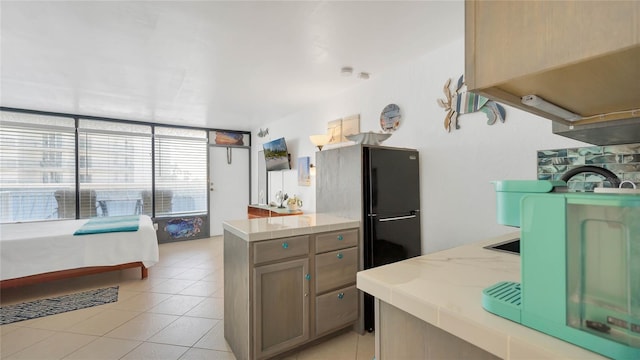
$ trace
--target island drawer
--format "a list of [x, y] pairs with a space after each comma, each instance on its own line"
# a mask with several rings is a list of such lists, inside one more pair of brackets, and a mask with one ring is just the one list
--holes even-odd
[[304, 236], [290, 237], [258, 242], [254, 243], [253, 259], [253, 263], [256, 264], [272, 261], [284, 259], [292, 257], [308, 255], [309, 251], [309, 236]]
[[317, 297], [315, 306], [316, 314], [316, 334], [321, 334], [328, 331], [337, 329], [354, 321], [357, 320], [358, 314], [357, 308], [358, 304], [357, 300], [358, 294], [355, 285], [335, 291]]
[[323, 233], [316, 235], [315, 247], [316, 253], [319, 253], [355, 246], [358, 244], [358, 229], [350, 229], [347, 230]]
[[322, 254], [316, 255], [315, 260], [315, 279], [316, 293], [320, 293], [348, 285], [356, 282], [356, 276], [358, 259], [357, 246], [352, 248], [339, 250]]

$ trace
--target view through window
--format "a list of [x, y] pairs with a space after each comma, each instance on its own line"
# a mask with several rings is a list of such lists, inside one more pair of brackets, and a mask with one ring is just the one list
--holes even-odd
[[155, 126], [155, 172], [156, 190], [155, 195], [157, 215], [207, 213], [207, 131], [202, 130]]
[[78, 129], [78, 148], [80, 197], [81, 205], [88, 204], [80, 207], [80, 217], [129, 215], [138, 214], [152, 215], [151, 207], [152, 173], [152, 147], [151, 126], [134, 124], [80, 119]]
[[70, 118], [8, 112], [2, 111], [0, 117], [0, 222], [10, 222], [67, 218], [75, 219], [75, 119]]
[[101, 120], [36, 114], [2, 110], [0, 114], [0, 223], [141, 214], [159, 217], [166, 217], [207, 213], [208, 186], [207, 181], [207, 130], [108, 120]]

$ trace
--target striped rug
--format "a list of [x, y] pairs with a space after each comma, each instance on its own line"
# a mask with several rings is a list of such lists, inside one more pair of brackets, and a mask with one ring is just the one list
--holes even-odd
[[82, 309], [114, 302], [118, 301], [118, 286], [91, 290], [57, 297], [4, 306], [0, 307], [0, 325], [3, 325], [26, 320]]

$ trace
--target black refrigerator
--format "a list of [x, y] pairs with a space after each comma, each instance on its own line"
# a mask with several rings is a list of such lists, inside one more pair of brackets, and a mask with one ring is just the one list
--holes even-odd
[[[360, 220], [360, 229], [358, 270], [363, 270], [416, 256], [421, 255], [419, 170], [419, 158], [417, 150], [384, 146], [366, 145], [351, 145], [316, 152], [316, 212]], [[373, 299], [363, 292], [359, 292], [358, 321], [355, 330], [360, 333], [374, 330]]]
[[[417, 150], [364, 147], [362, 157], [363, 190], [364, 252], [364, 269], [383, 265], [421, 255], [419, 156]], [[374, 320], [374, 300], [371, 295], [365, 294], [364, 308], [364, 325], [366, 330], [373, 331], [375, 327]]]

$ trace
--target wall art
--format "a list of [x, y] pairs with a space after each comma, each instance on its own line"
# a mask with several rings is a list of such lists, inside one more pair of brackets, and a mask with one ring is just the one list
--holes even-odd
[[222, 145], [244, 145], [244, 135], [240, 133], [221, 131], [216, 131], [215, 133], [216, 135], [214, 140], [215, 144]]
[[358, 134], [360, 130], [360, 118], [359, 114], [356, 114], [343, 118], [335, 120], [328, 122], [327, 133], [330, 137], [329, 144], [333, 144], [345, 142], [347, 141], [346, 136], [351, 135]]
[[303, 186], [311, 186], [310, 167], [310, 157], [298, 157], [298, 185]]
[[381, 129], [385, 132], [393, 132], [399, 127], [401, 118], [400, 109], [398, 105], [394, 104], [390, 104], [385, 107], [381, 113], [380, 119], [380, 123]]
[[451, 79], [446, 80], [443, 90], [447, 99], [437, 99], [438, 105], [447, 111], [444, 122], [444, 127], [449, 133], [452, 128], [459, 129], [458, 116], [469, 113], [480, 111], [486, 114], [488, 119], [487, 122], [488, 125], [493, 125], [497, 119], [504, 123], [506, 119], [506, 113], [504, 107], [498, 103], [485, 97], [466, 91], [466, 85], [464, 82], [464, 75], [460, 75], [455, 90], [450, 90]]

